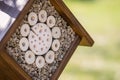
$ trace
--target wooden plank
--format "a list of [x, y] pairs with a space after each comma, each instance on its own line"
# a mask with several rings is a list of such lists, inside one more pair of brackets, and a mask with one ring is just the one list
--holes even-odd
[[72, 13], [67, 7], [63, 1], [64, 0], [50, 0], [53, 5], [54, 5], [56, 9], [60, 14], [68, 23], [69, 25], [70, 23], [70, 25], [77, 34], [81, 37], [82, 37], [82, 42], [81, 40], [80, 45], [91, 46], [93, 45], [94, 41], [93, 40], [83, 27], [78, 21]]
[[14, 78], [19, 80], [21, 79], [18, 79], [16, 75], [13, 74], [15, 74], [11, 69], [8, 64], [4, 61], [2, 57], [0, 55], [0, 79], [3, 80], [9, 80], [7, 79], [12, 80], [12, 77], [10, 77], [14, 75]]
[[1, 51], [0, 54], [0, 76], [1, 74], [0, 78], [3, 80], [5, 79], [6, 80], [31, 80], [31, 79], [28, 74], [24, 72], [20, 66], [14, 61], [16, 60], [14, 60], [7, 54], [5, 50], [3, 51], [0, 50]]
[[51, 80], [57, 80], [64, 69], [70, 59], [73, 54], [75, 50], [79, 44], [81, 40], [81, 38], [77, 35], [74, 41], [71, 45], [64, 57], [56, 71], [52, 77]]

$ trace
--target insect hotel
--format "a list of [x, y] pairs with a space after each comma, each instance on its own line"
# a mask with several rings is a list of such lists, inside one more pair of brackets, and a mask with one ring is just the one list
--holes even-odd
[[[7, 4], [6, 0], [1, 0], [0, 3], [0, 17], [6, 16], [5, 17], [0, 19], [0, 79], [3, 80], [57, 80], [68, 62], [78, 45], [87, 46], [92, 46], [94, 42], [93, 41], [92, 39], [82, 26], [67, 7], [62, 0], [16, 0], [16, 6], [11, 5], [12, 1], [11, 0], [7, 1], [11, 4]], [[20, 4], [19, 6], [20, 1], [27, 1], [21, 6]]]

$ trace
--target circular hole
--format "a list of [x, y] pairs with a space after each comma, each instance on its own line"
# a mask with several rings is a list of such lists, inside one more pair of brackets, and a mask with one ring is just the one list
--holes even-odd
[[48, 58], [51, 59], [52, 57], [50, 54]]
[[36, 51], [37, 53], [39, 52], [37, 51]]
[[33, 17], [32, 15], [31, 20], [34, 21], [35, 19], [34, 15]]
[[52, 20], [50, 18], [49, 23], [52, 24]]
[[36, 48], [36, 45], [32, 46], [35, 48]]
[[36, 30], [37, 30], [36, 26], [35, 29]]
[[44, 32], [47, 32], [47, 29], [45, 29]]
[[25, 32], [27, 32], [27, 29], [24, 29]]
[[57, 34], [57, 31], [54, 33]]
[[44, 43], [44, 41], [41, 42]]
[[43, 51], [43, 48], [41, 48], [41, 51]]
[[41, 18], [44, 18], [45, 17], [44, 14], [41, 14]]
[[55, 47], [58, 47], [57, 43], [56, 45], [55, 43]]
[[33, 41], [30, 42], [33, 43]]
[[39, 40], [41, 40], [41, 37], [39, 37]]
[[42, 29], [40, 29], [39, 32], [40, 34], [42, 31]]
[[32, 35], [32, 38], [34, 38], [34, 35]]
[[47, 40], [48, 41], [49, 41], [48, 37]]
[[23, 48], [25, 45], [24, 41], [22, 44]]
[[45, 36], [45, 34], [42, 35]]
[[40, 27], [42, 28], [42, 24]]
[[38, 62], [40, 65], [42, 61], [40, 60]]
[[31, 55], [29, 55], [28, 58], [31, 58]]

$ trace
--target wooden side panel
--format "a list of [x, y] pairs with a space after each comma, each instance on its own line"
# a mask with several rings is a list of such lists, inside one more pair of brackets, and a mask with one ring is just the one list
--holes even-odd
[[16, 62], [6, 53], [7, 52], [3, 50], [2, 52], [0, 49], [0, 80], [31, 80], [31, 79], [21, 68], [17, 63], [16, 65]]
[[81, 37], [82, 37], [82, 42], [81, 40], [80, 45], [88, 46], [92, 46], [94, 42], [93, 40], [83, 27], [78, 21], [75, 17], [76, 16], [72, 15], [72, 13], [67, 7], [64, 3], [63, 0], [50, 0], [53, 5], [54, 5], [56, 9], [61, 15], [68, 23], [69, 25], [70, 23], [70, 25], [77, 34]]
[[[0, 80], [9, 80], [7, 79], [12, 80], [13, 80], [13, 77], [10, 76], [14, 76], [14, 79], [21, 80], [17, 78], [19, 77], [17, 75], [13, 75], [15, 74], [11, 69], [8, 64], [4, 61], [4, 60], [0, 55]], [[1, 52], [1, 54], [2, 54], [2, 53]]]
[[73, 54], [75, 50], [79, 44], [81, 40], [82, 39], [78, 36], [77, 35], [74, 41], [71, 45], [68, 51], [65, 55], [63, 60], [61, 61], [60, 65], [57, 69], [53, 76], [52, 76], [51, 80], [57, 80], [64, 69], [70, 59]]

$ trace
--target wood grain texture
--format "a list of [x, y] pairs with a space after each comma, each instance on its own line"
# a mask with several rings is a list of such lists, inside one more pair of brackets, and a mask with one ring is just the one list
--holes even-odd
[[24, 72], [20, 66], [9, 56], [5, 50], [1, 50], [0, 55], [0, 73], [1, 77], [0, 75], [0, 80], [31, 80], [31, 79], [28, 74]]

